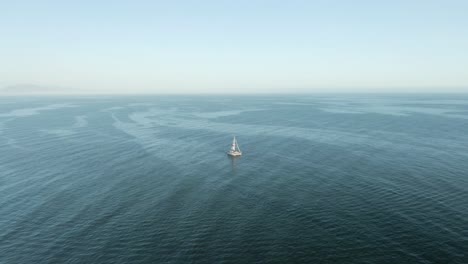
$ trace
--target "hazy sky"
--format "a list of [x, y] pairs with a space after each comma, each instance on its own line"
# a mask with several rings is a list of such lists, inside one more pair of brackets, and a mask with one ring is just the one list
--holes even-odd
[[373, 0], [273, 1], [238, 0], [188, 1], [94, 1], [0, 0], [0, 87], [28, 84], [70, 91], [134, 93], [139, 92], [169, 93], [228, 92], [392, 92], [412, 91], [437, 92], [468, 92], [468, 0], [407, 0], [377, 1]]

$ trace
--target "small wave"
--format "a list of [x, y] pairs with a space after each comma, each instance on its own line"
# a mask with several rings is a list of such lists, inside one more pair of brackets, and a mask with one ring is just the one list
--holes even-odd
[[39, 130], [44, 133], [45, 133], [62, 137], [70, 136], [75, 134], [77, 133], [76, 129], [82, 128], [88, 126], [88, 124], [87, 117], [82, 115], [83, 116], [77, 116], [76, 115], [74, 124], [70, 127], [65, 127], [54, 129], [45, 129]]
[[53, 135], [62, 137], [65, 136], [69, 136], [75, 134], [75, 132], [71, 130], [63, 129], [44, 129], [39, 131], [41, 131], [41, 132]]
[[72, 107], [78, 107], [75, 105], [69, 104], [63, 103], [65, 104], [53, 104], [41, 107], [32, 108], [28, 108], [16, 109], [9, 112], [0, 114], [0, 117], [24, 117], [36, 115], [40, 114], [40, 112], [44, 111], [53, 110]]
[[215, 118], [229, 116], [238, 115], [245, 112], [257, 111], [261, 111], [265, 109], [246, 109], [244, 110], [235, 110], [221, 111], [209, 112], [205, 112], [193, 113], [195, 116], [204, 118], [213, 119]]
[[71, 127], [76, 128], [82, 128], [87, 126], [88, 124], [87, 117], [85, 116], [76, 116], [75, 118], [75, 122], [73, 126]]

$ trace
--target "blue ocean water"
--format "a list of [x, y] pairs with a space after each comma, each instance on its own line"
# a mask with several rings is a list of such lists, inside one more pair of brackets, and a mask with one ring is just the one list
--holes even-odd
[[[0, 263], [403, 263], [468, 263], [468, 95], [293, 95], [287, 96], [158, 96], [0, 97]], [[226, 156], [233, 134], [237, 137], [244, 156], [233, 159]]]

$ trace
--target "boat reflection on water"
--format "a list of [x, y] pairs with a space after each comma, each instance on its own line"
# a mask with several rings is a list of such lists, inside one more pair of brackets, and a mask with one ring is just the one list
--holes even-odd
[[231, 164], [231, 168], [234, 173], [236, 170], [237, 164], [238, 166], [239, 159], [241, 159], [241, 156], [229, 156], [229, 157]]

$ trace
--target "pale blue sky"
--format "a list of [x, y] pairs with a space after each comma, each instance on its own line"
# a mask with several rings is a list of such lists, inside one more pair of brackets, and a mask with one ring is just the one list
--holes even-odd
[[45, 1], [0, 0], [0, 87], [21, 84], [57, 87], [72, 91], [130, 93], [295, 92], [468, 92], [468, 1], [395, 0], [389, 1], [356, 0], [300, 1], [259, 1], [251, 0], [221, 1]]

